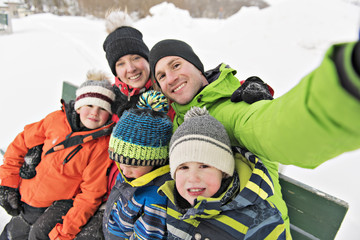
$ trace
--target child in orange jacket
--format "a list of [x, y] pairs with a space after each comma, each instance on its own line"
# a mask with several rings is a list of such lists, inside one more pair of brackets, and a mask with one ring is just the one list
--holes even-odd
[[[111, 105], [115, 98], [111, 84], [103, 72], [89, 72], [87, 80], [79, 88], [76, 93], [76, 100], [64, 103], [62, 109], [51, 113], [39, 122], [26, 125], [24, 129], [9, 146], [4, 156], [4, 163], [0, 167], [0, 204], [9, 214], [13, 216], [2, 232], [0, 239], [52, 239], [74, 239], [79, 232], [81, 228], [97, 210], [106, 191], [107, 181], [107, 172], [111, 162], [107, 151], [110, 134], [114, 124], [111, 120]], [[20, 178], [19, 171], [24, 162], [24, 158], [30, 148], [43, 144], [40, 164], [36, 168], [36, 175], [30, 179]]]

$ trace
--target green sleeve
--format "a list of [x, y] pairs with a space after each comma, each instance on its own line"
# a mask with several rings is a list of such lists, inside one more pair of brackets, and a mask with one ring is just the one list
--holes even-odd
[[[345, 152], [360, 148], [360, 129], [359, 125], [360, 113], [360, 102], [341, 85], [334, 59], [334, 55], [339, 47], [350, 49], [354, 47], [355, 43], [338, 45], [329, 49], [319, 67], [303, 78], [299, 84], [282, 96], [271, 101], [260, 101], [250, 105], [243, 103], [230, 103], [224, 104], [215, 110], [223, 114], [216, 113], [217, 118], [225, 125], [232, 140], [236, 140], [239, 144], [264, 159], [285, 164], [290, 164], [306, 168], [314, 168], [327, 160], [335, 157]], [[345, 65], [346, 76], [354, 83], [360, 83], [360, 78], [352, 68], [351, 57], [351, 50], [346, 50], [341, 63]], [[360, 84], [352, 84], [356, 86], [360, 91]]]

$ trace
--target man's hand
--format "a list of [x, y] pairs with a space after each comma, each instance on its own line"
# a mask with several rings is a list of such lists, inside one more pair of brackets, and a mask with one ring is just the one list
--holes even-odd
[[18, 191], [16, 189], [5, 186], [0, 186], [0, 205], [5, 209], [7, 213], [13, 216], [15, 216], [19, 215], [22, 208], [21, 207], [20, 195]]
[[268, 85], [262, 81], [259, 77], [255, 76], [254, 76], [247, 78], [241, 86], [236, 90], [234, 92], [231, 97], [231, 101], [233, 102], [237, 102], [244, 101], [247, 103], [251, 104], [257, 101], [262, 100], [272, 100], [273, 98], [272, 93], [271, 93]]

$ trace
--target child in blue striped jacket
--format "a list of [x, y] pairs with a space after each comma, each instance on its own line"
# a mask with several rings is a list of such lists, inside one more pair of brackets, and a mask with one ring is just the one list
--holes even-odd
[[107, 201], [103, 221], [103, 231], [106, 239], [166, 239], [166, 212], [167, 198], [157, 193], [158, 188], [167, 181], [171, 179], [169, 172], [168, 157], [168, 146], [172, 133], [172, 123], [170, 119], [166, 114], [168, 108], [167, 99], [159, 92], [149, 91], [141, 95], [139, 101], [137, 108], [126, 110], [117, 123], [111, 135], [109, 145], [109, 150], [110, 158], [115, 161], [120, 171]]

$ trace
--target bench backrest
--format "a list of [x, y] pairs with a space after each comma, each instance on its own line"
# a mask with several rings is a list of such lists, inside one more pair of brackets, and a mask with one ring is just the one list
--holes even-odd
[[294, 240], [301, 239], [307, 240], [308, 239], [334, 239], [348, 210], [348, 203], [342, 200], [318, 190], [284, 175], [280, 174], [280, 185], [281, 183], [283, 197], [286, 203], [288, 208], [291, 226], [291, 233]]
[[65, 81], [63, 82], [62, 91], [62, 99], [66, 101], [64, 102], [67, 102], [71, 100], [75, 100], [76, 96], [76, 89], [79, 87], [71, 83]]

